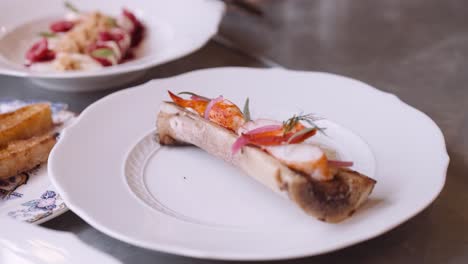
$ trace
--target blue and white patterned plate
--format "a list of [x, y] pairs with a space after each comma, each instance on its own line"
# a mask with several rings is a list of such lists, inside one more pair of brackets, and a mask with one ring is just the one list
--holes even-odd
[[[13, 176], [5, 180], [0, 180], [0, 217], [7, 216], [26, 222], [39, 224], [47, 221], [63, 213], [68, 210], [60, 196], [54, 189], [49, 180], [47, 173], [47, 164], [42, 164], [31, 171], [15, 176]], [[71, 124], [75, 118], [75, 114], [66, 110], [68, 105], [61, 103], [51, 103], [54, 123], [59, 124], [56, 128], [58, 133], [65, 127]], [[2, 99], [0, 102], [0, 113], [3, 113], [15, 110], [25, 105], [38, 102], [39, 101], [23, 101], [12, 99]]]

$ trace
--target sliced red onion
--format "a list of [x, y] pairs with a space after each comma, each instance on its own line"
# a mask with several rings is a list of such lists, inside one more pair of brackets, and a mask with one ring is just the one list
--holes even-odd
[[48, 42], [46, 38], [42, 38], [42, 39], [34, 44], [33, 45], [27, 52], [25, 56], [27, 60], [31, 63], [45, 61], [53, 60], [55, 57], [55, 52], [51, 50], [48, 49]]
[[130, 31], [131, 35], [131, 47], [139, 46], [137, 45], [142, 41], [144, 34], [145, 28], [143, 24], [137, 18], [133, 13], [128, 10], [129, 9], [124, 8], [122, 13], [124, 17], [125, 17], [132, 23], [133, 27]]
[[[112, 46], [108, 45], [108, 43], [100, 41], [97, 41], [97, 42], [90, 45], [87, 49], [89, 55], [103, 66], [106, 67], [114, 65], [116, 62], [117, 64], [119, 63], [119, 59], [114, 52]], [[96, 56], [95, 52], [101, 49], [112, 50], [112, 54], [108, 57], [98, 56]], [[114, 60], [111, 60], [111, 57], [115, 59], [115, 63], [113, 62]]]
[[255, 119], [257, 120], [252, 120], [245, 123], [238, 129], [237, 133], [240, 135], [241, 133], [245, 133], [249, 131], [263, 126], [272, 125], [282, 125], [282, 122], [270, 119]]
[[41, 40], [33, 44], [26, 54], [25, 58], [32, 62], [37, 61], [47, 53], [48, 47], [48, 43], [46, 38], [42, 38]]
[[50, 29], [51, 31], [56, 33], [61, 32], [66, 32], [70, 30], [74, 27], [75, 23], [71, 21], [64, 20], [60, 20], [55, 22], [50, 25]]
[[91, 57], [99, 63], [104, 67], [108, 67], [113, 65], [111, 61], [107, 59], [103, 58], [93, 57]]
[[126, 37], [130, 38], [129, 34], [125, 31], [121, 29], [117, 28], [114, 28], [108, 31], [103, 31], [99, 32], [98, 39], [99, 41], [103, 42], [108, 41], [112, 41], [116, 42], [122, 54], [126, 53], [130, 47], [130, 43], [126, 41]]
[[129, 11], [127, 8], [123, 8], [122, 11], [123, 16], [127, 17], [132, 23], [137, 24], [139, 22], [137, 18], [136, 17], [133, 12]]
[[[262, 126], [247, 132], [244, 134], [250, 135], [268, 132], [272, 131], [276, 131], [280, 129], [282, 129], [282, 125], [268, 125], [266, 126]], [[241, 148], [249, 143], [249, 140], [243, 135], [241, 135], [235, 142], [232, 146], [232, 154], [236, 154]]]
[[243, 136], [240, 136], [234, 143], [232, 146], [232, 153], [233, 155], [237, 153], [241, 148], [249, 143], [248, 139]]
[[205, 110], [204, 114], [204, 118], [208, 120], [209, 118], [209, 113], [210, 113], [213, 106], [217, 103], [224, 100], [223, 96], [220, 96], [216, 98], [211, 100], [208, 104]]
[[107, 41], [114, 40], [114, 35], [112, 34], [108, 31], [103, 31], [99, 32], [98, 36], [98, 40], [103, 41]]
[[328, 160], [328, 165], [334, 167], [350, 167], [354, 165], [355, 164], [351, 161], [344, 161], [332, 160]]

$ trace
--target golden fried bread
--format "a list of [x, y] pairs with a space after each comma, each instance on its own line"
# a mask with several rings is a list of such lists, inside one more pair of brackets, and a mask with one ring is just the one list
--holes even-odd
[[23, 107], [13, 112], [0, 114], [0, 147], [4, 146], [10, 142], [16, 140], [28, 139], [34, 136], [40, 135], [52, 129], [53, 124], [50, 105], [46, 103], [37, 103], [39, 104], [34, 104]]
[[47, 161], [49, 154], [56, 142], [56, 134], [51, 132], [36, 136], [28, 139], [13, 141], [8, 144], [4, 147], [0, 149], [0, 180], [30, 170]]

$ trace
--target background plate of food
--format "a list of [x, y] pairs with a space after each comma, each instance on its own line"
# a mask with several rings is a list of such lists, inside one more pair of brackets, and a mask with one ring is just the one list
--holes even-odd
[[[197, 71], [166, 79], [157, 80], [107, 96], [86, 109], [72, 126], [64, 131], [49, 160], [49, 173], [53, 183], [71, 210], [100, 231], [131, 244], [155, 250], [201, 258], [236, 260], [272, 260], [315, 255], [346, 247], [382, 234], [407, 220], [428, 206], [437, 196], [443, 187], [449, 159], [441, 131], [430, 118], [391, 95], [356, 80], [327, 73], [290, 71], [277, 69], [221, 68]], [[248, 96], [250, 103], [243, 106]]]
[[74, 113], [67, 111], [64, 103], [48, 103], [33, 101], [22, 101], [11, 99], [0, 100], [0, 215], [14, 218], [26, 222], [39, 224], [49, 220], [65, 212], [67, 208], [60, 196], [50, 182], [47, 171], [47, 158], [63, 128], [71, 124], [75, 117]]
[[[43, 0], [33, 2], [22, 0], [18, 1], [1, 1], [0, 8], [4, 13], [0, 18], [0, 74], [30, 78], [34, 82], [46, 88], [67, 91], [81, 91], [102, 89], [127, 83], [141, 76], [146, 69], [178, 58], [199, 49], [216, 33], [225, 9], [223, 2], [214, 0], [136, 1], [121, 0], [113, 1], [94, 1], [90, 0], [70, 2], [58, 0]], [[34, 8], [30, 5], [42, 7]]]

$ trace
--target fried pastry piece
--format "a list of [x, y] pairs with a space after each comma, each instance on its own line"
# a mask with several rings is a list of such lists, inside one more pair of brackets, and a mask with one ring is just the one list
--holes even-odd
[[45, 134], [32, 137], [28, 139], [13, 141], [6, 146], [0, 149], [0, 180], [17, 174], [28, 171], [47, 161], [50, 152], [56, 142], [56, 133], [45, 133]]
[[51, 130], [53, 124], [50, 105], [45, 103], [40, 103], [36, 104], [32, 104], [21, 108], [13, 112], [0, 114], [0, 147], [4, 146], [10, 142], [16, 140], [28, 139], [34, 136], [39, 135]]

